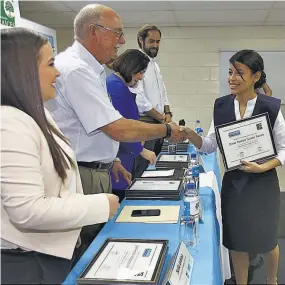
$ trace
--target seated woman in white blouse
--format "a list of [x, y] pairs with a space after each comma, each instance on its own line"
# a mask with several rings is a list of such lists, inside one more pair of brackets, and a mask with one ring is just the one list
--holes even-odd
[[207, 136], [202, 138], [189, 128], [185, 129], [188, 139], [199, 149], [203, 152], [211, 153], [217, 149], [217, 142], [214, 127], [220, 125], [267, 112], [273, 131], [274, 142], [278, 153], [277, 157], [260, 164], [255, 162], [241, 161], [243, 165], [240, 169], [226, 172], [223, 178], [221, 198], [223, 225], [223, 243], [231, 252], [237, 284], [247, 284], [248, 279], [249, 254], [264, 254], [267, 274], [267, 284], [277, 284], [277, 276], [279, 253], [277, 238], [280, 202], [280, 189], [277, 174], [275, 168], [285, 163], [285, 125], [284, 118], [280, 110], [280, 100], [272, 97], [255, 93], [255, 89], [263, 86], [266, 81], [263, 60], [259, 54], [252, 50], [242, 50], [234, 55], [230, 60], [228, 83], [232, 94], [218, 98], [215, 103], [214, 110], [214, 118]]
[[66, 139], [58, 129], [48, 111], [44, 109], [43, 102], [55, 97], [54, 84], [59, 73], [55, 67], [52, 49], [47, 40], [25, 29], [19, 28], [1, 30], [1, 140], [1, 264], [1, 284], [59, 284], [63, 282], [70, 269], [73, 255], [82, 226], [105, 222], [116, 213], [119, 205], [117, 196], [110, 194], [83, 195], [81, 183], [74, 155]]

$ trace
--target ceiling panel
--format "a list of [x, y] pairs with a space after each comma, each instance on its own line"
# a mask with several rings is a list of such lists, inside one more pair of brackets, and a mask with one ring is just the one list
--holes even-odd
[[173, 12], [176, 18], [177, 22], [202, 23], [241, 23], [245, 22], [249, 23], [260, 22], [265, 20], [267, 14], [267, 10], [251, 10], [253, 11], [245, 10], [229, 10], [227, 11], [199, 11], [199, 13], [196, 11], [175, 11]]
[[21, 14], [23, 12], [38, 12], [57, 11], [72, 11], [71, 9], [62, 2], [56, 1], [19, 1], [20, 10]]
[[285, 23], [285, 9], [281, 9], [277, 10], [278, 9], [274, 9], [270, 11], [267, 19], [267, 22], [279, 22], [281, 21]]
[[27, 13], [25, 14], [25, 18], [37, 23], [50, 27], [54, 27], [58, 26], [59, 27], [64, 26], [68, 26], [72, 27], [73, 25], [73, 20], [75, 17], [76, 13], [74, 12], [54, 12], [52, 13]]
[[[215, 27], [226, 27], [224, 26], [231, 27], [236, 27], [237, 25], [237, 23], [235, 22], [228, 23], [222, 22], [214, 22], [216, 23], [210, 22], [212, 23], [206, 22], [191, 22], [193, 23], [185, 22], [181, 22], [177, 23], [177, 26], [182, 27], [210, 27], [208, 26]], [[255, 23], [249, 22], [238, 23], [239, 27], [240, 26], [253, 26], [251, 25], [258, 26], [264, 26], [264, 22], [253, 22]], [[279, 25], [280, 25], [280, 23], [276, 24]]]
[[[138, 27], [146, 23], [154, 23], [161, 26], [228, 26], [239, 25], [243, 26], [248, 25], [285, 25], [285, 1], [207, 1], [202, 0], [198, 1], [100, 1], [95, 3], [102, 3], [115, 9], [121, 15], [125, 27]], [[52, 28], [61, 27], [72, 27], [75, 15], [80, 9], [86, 5], [95, 2], [89, 1], [20, 1], [21, 16], [27, 19]]]
[[113, 2], [106, 1], [102, 4], [109, 6], [118, 11], [124, 12], [125, 11], [170, 11], [171, 9], [171, 5], [170, 7], [169, 1], [135, 1], [129, 2], [131, 1], [117, 2], [119, 1]]
[[120, 12], [120, 15], [122, 19], [124, 24], [138, 23], [142, 24], [153, 23], [155, 22], [158, 25], [164, 23], [175, 24], [175, 19], [172, 12], [170, 11], [148, 11], [143, 12], [134, 12], [130, 13], [126, 12]]
[[[72, 10], [77, 12], [78, 11], [83, 7], [89, 4], [91, 4], [95, 2], [85, 1], [63, 1], [65, 5], [71, 8]], [[96, 1], [96, 3], [100, 3], [98, 2]]]
[[270, 9], [275, 1], [171, 1], [171, 5], [174, 11], [175, 10], [179, 11], [190, 10], [232, 10], [236, 9], [241, 10], [252, 9], [256, 9], [260, 10], [265, 9]]
[[274, 1], [273, 8], [275, 9], [279, 9], [280, 8], [285, 9], [285, 1]]
[[[155, 11], [159, 10], [162, 11], [167, 11], [171, 10], [171, 5], [170, 7], [169, 1], [96, 1], [97, 4], [101, 4], [106, 5], [118, 11]], [[85, 1], [64, 1], [65, 4], [75, 11], [78, 11], [83, 7], [88, 4], [94, 3], [95, 2]]]

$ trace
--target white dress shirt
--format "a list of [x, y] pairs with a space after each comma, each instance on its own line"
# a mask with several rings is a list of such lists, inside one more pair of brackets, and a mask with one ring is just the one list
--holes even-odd
[[[281, 165], [285, 165], [285, 123], [284, 118], [281, 111], [279, 111], [273, 129], [273, 135], [276, 148], [278, 154], [276, 158], [280, 161]], [[207, 153], [213, 153], [217, 148], [217, 144], [215, 131], [214, 122], [212, 121], [209, 131], [206, 137], [203, 138], [203, 142], [200, 151]], [[243, 118], [251, 117], [256, 103], [257, 97], [249, 101], [248, 101], [244, 116]], [[236, 120], [240, 120], [241, 118], [239, 107], [239, 101], [235, 98], [234, 103]]]
[[[68, 259], [72, 258], [73, 252], [82, 227], [91, 224], [106, 222], [109, 216], [109, 203], [106, 194], [84, 195], [77, 166], [66, 170], [66, 178], [64, 183], [55, 169], [49, 146], [45, 137], [36, 122], [27, 114], [13, 107], [7, 106], [1, 106], [1, 235], [1, 248], [15, 248], [19, 247], [26, 250], [31, 250]], [[54, 134], [55, 139], [62, 149], [75, 161], [75, 156], [70, 146]], [[49, 113], [47, 111], [47, 120], [57, 128]]]
[[115, 71], [107, 66], [107, 65], [104, 64], [103, 67], [105, 71], [106, 77], [106, 78], [110, 75], [114, 73], [115, 73]]
[[103, 67], [89, 52], [83, 45], [76, 41], [73, 45], [55, 57], [55, 65], [62, 75], [56, 79], [56, 99], [49, 101], [46, 105], [60, 129], [69, 140], [76, 154], [77, 161], [91, 162], [92, 161], [108, 163], [114, 160], [117, 154], [119, 146], [119, 142], [115, 141], [98, 129], [117, 120], [122, 117], [119, 112], [114, 109], [107, 92], [106, 83], [106, 75]]
[[155, 58], [149, 57], [150, 61], [148, 65], [147, 69], [142, 80], [141, 80], [136, 88], [130, 88], [131, 92], [137, 94], [136, 101], [140, 114], [144, 114], [145, 112], [150, 111], [153, 107], [157, 111], [162, 114], [164, 113], [164, 106], [169, 105], [169, 101], [167, 95], [165, 84], [164, 84], [160, 70]]

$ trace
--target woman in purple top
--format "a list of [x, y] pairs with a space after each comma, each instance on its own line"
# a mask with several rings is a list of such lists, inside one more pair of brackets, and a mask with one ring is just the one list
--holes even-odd
[[[142, 79], [149, 62], [148, 56], [138, 50], [133, 49], [129, 49], [122, 54], [114, 61], [113, 65], [114, 73], [107, 77], [107, 90], [113, 105], [120, 113], [124, 118], [139, 120], [139, 115], [138, 108], [136, 104], [136, 95], [129, 90], [129, 86], [133, 88], [137, 86], [138, 82]], [[134, 162], [136, 157], [140, 155], [152, 164], [156, 163], [156, 158], [155, 153], [144, 148], [142, 142], [127, 143], [121, 142], [117, 156], [127, 171], [133, 173]], [[117, 180], [111, 173], [113, 193], [120, 197], [120, 202], [125, 196], [125, 190], [128, 186], [127, 182], [123, 179]]]

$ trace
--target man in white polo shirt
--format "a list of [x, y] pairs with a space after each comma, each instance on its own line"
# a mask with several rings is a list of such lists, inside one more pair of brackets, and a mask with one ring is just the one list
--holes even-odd
[[[140, 121], [156, 124], [170, 123], [172, 120], [172, 114], [170, 110], [169, 102], [166, 90], [159, 67], [156, 61], [156, 59], [159, 49], [161, 38], [161, 30], [154, 25], [148, 25], [143, 26], [138, 32], [137, 37], [137, 41], [140, 48], [149, 58], [150, 60], [149, 64], [143, 78], [139, 83], [138, 87], [131, 91], [137, 94], [136, 101], [140, 114]], [[145, 148], [155, 152], [156, 154], [160, 153], [163, 142], [163, 139], [147, 140], [144, 145]], [[141, 175], [148, 166], [148, 161], [141, 157], [137, 157], [135, 177], [140, 177]]]
[[[125, 43], [122, 23], [118, 14], [110, 8], [103, 5], [91, 4], [81, 9], [74, 21], [74, 41], [73, 45], [55, 57], [55, 65], [62, 75], [57, 78], [56, 85], [57, 96], [46, 105], [62, 132], [69, 140], [72, 147], [75, 151], [83, 186], [84, 194], [91, 194], [103, 192], [107, 193], [112, 191], [109, 174], [110, 167], [115, 168], [115, 176], [119, 172], [125, 179], [130, 181], [128, 174], [119, 161], [115, 161], [119, 146], [119, 141], [129, 142], [140, 141], [168, 136], [175, 141], [183, 140], [183, 133], [176, 124], [153, 125], [123, 118], [114, 108], [107, 93], [106, 84], [106, 76], [102, 65], [112, 59], [112, 53]], [[92, 242], [99, 229], [96, 227], [87, 232], [81, 236], [86, 248]]]
[[118, 57], [117, 52], [117, 50], [114, 50], [113, 54], [112, 52], [112, 57], [110, 61], [109, 61], [103, 65], [106, 75], [106, 78], [110, 75], [114, 73], [113, 66], [112, 68], [113, 63], [117, 58]]

